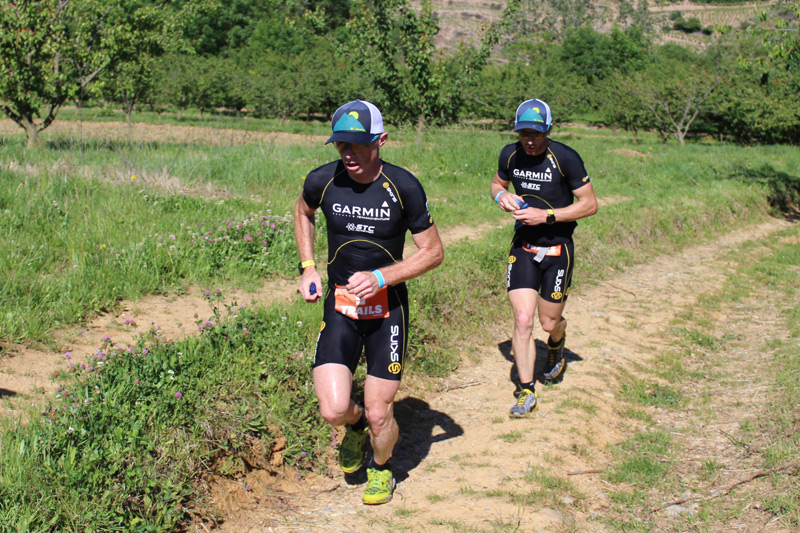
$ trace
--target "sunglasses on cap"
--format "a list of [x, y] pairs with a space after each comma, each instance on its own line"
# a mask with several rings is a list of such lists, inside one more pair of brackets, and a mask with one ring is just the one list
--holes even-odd
[[545, 133], [537, 132], [531, 133], [523, 131], [518, 131], [519, 136], [522, 138], [531, 138], [535, 140], [539, 140], [545, 138], [547, 134]]
[[335, 147], [339, 153], [343, 153], [345, 151], [349, 148], [356, 154], [364, 152], [370, 149], [370, 145], [376, 140], [378, 139], [379, 135], [375, 135], [367, 144], [352, 143], [343, 141], [335, 141], [334, 143]]

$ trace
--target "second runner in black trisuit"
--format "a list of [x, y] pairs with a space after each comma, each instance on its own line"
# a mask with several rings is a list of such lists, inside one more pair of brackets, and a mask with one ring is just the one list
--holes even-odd
[[[564, 349], [566, 322], [562, 314], [569, 290], [574, 264], [574, 247], [572, 236], [578, 219], [593, 215], [597, 209], [597, 201], [582, 159], [573, 149], [548, 137], [553, 122], [549, 106], [540, 99], [524, 101], [517, 109], [514, 129], [519, 135], [518, 142], [505, 146], [500, 153], [497, 172], [491, 186], [491, 194], [501, 209], [513, 214], [515, 228], [506, 271], [506, 284], [515, 319], [511, 343], [520, 381], [517, 401], [510, 411], [511, 417], [526, 417], [537, 408], [534, 385], [535, 345], [533, 335], [534, 317], [537, 312], [543, 329], [548, 333], [548, 360], [544, 375], [545, 380], [556, 380], [564, 370]], [[514, 194], [508, 190], [512, 183], [514, 187]]]

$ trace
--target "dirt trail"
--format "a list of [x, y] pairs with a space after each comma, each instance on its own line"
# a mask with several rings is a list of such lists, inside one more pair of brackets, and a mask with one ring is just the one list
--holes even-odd
[[[606, 445], [632, 437], [631, 419], [620, 417], [616, 376], [622, 371], [636, 372], [639, 367], [670, 348], [662, 338], [672, 319], [692, 305], [701, 295], [721, 288], [729, 268], [723, 258], [730, 248], [747, 241], [761, 239], [787, 226], [787, 222], [772, 220], [722, 236], [716, 243], [698, 246], [628, 270], [595, 287], [576, 287], [564, 312], [568, 320], [568, 367], [562, 384], [537, 388], [541, 408], [528, 420], [510, 420], [506, 415], [512, 403], [510, 321], [497, 324], [495, 343], [479, 347], [480, 361], [464, 364], [442, 389], [417, 398], [405, 387], [396, 406], [401, 435], [393, 460], [398, 485], [393, 502], [373, 508], [361, 504], [364, 478], [344, 479], [339, 471], [330, 478], [311, 476], [301, 481], [272, 477], [256, 471], [246, 479], [217, 486], [215, 502], [226, 519], [218, 532], [416, 531], [606, 531], [597, 519], [609, 513], [611, 488], [595, 472], [604, 470], [611, 460]], [[700, 425], [687, 463], [698, 462], [710, 448], [719, 461], [745, 467], [735, 444], [721, 434], [758, 409], [752, 404], [742, 406], [735, 392], [719, 398], [727, 405], [713, 405], [728, 416], [710, 431]], [[545, 494], [528, 504], [515, 503], [511, 495], [530, 496], [531, 486], [524, 475], [532, 470], [568, 479], [571, 484], [556, 497]], [[769, 517], [750, 505], [738, 519], [746, 530], [782, 531]], [[693, 413], [667, 413], [652, 407], [652, 418], [666, 417], [670, 427], [680, 427]], [[664, 511], [654, 515], [664, 531], [675, 531], [670, 512]], [[739, 319], [749, 323], [753, 334], [764, 333], [763, 325], [753, 325], [747, 309], [739, 309]], [[722, 325], [731, 318], [721, 312], [717, 318]], [[540, 339], [536, 342], [541, 355], [545, 345]], [[732, 481], [740, 470], [731, 470]], [[740, 357], [753, 357], [744, 350]]]

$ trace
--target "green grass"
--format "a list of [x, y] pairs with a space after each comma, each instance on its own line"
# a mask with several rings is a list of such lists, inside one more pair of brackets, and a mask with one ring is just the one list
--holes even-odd
[[[280, 303], [269, 309], [249, 309], [232, 316], [209, 313], [202, 336], [170, 344], [149, 331], [131, 351], [99, 347], [107, 360], [90, 359], [59, 378], [64, 391], [45, 408], [27, 412], [25, 421], [4, 419], [0, 439], [0, 522], [20, 530], [174, 530], [209, 512], [202, 479], [210, 472], [231, 477], [264, 459], [274, 439], [286, 438], [285, 462], [301, 471], [324, 468], [331, 434], [317, 413], [307, 366], [319, 317], [319, 306]], [[266, 247], [247, 244], [245, 232], [265, 216], [278, 227], [295, 202], [304, 173], [336, 156], [331, 148], [272, 144], [212, 146], [196, 142], [118, 143], [46, 138], [48, 149], [26, 152], [22, 135], [0, 139], [0, 262], [0, 342], [48, 342], [55, 328], [86, 321], [124, 300], [150, 293], [180, 292], [193, 282], [208, 287], [257, 287], [265, 280], [295, 275], [296, 254], [289, 227], [273, 236]], [[579, 226], [575, 284], [600, 282], [607, 274], [763, 219], [780, 198], [790, 197], [800, 157], [791, 147], [767, 146], [754, 150], [720, 144], [634, 145], [646, 158], [625, 156], [630, 141], [618, 138], [573, 137], [565, 141], [583, 155], [600, 199], [615, 200]], [[409, 379], [446, 376], [459, 365], [459, 347], [477, 342], [508, 308], [501, 280], [512, 224], [488, 197], [500, 147], [514, 138], [508, 132], [461, 129], [392, 132], [383, 159], [410, 168], [424, 184], [439, 229], [505, 224], [484, 234], [482, 239], [448, 246], [444, 265], [409, 284], [412, 297]], [[623, 397], [641, 406], [678, 407], [685, 401], [675, 387], [634, 380], [623, 387]], [[778, 287], [784, 282], [786, 268], [797, 264], [791, 245], [772, 263], [754, 269], [754, 281]], [[653, 459], [653, 450], [612, 473], [620, 479], [654, 480], [663, 464]], [[521, 496], [529, 504], [572, 489], [547, 472], [532, 472], [538, 492]], [[277, 124], [208, 116], [191, 118], [198, 124], [271, 130]], [[326, 123], [283, 125], [296, 133], [325, 135]], [[743, 179], [750, 167], [775, 171], [776, 181]], [[779, 348], [788, 369], [798, 365], [788, 345]], [[791, 410], [775, 409], [782, 427], [789, 427]], [[321, 222], [316, 257], [324, 257], [326, 245]], [[786, 311], [796, 339], [798, 307]], [[796, 498], [774, 503], [789, 515]], [[652, 431], [643, 446], [665, 446]], [[787, 377], [786, 394], [796, 394], [796, 382]], [[793, 449], [775, 448], [776, 462]], [[174, 193], [174, 182], [188, 189], [189, 194]], [[212, 238], [203, 240], [201, 232], [212, 226]], [[798, 405], [792, 395], [782, 405]]]
[[[800, 525], [800, 491], [796, 490], [798, 472], [796, 464], [800, 439], [796, 424], [800, 399], [800, 355], [796, 343], [800, 317], [796, 303], [800, 290], [800, 256], [796, 228], [790, 228], [763, 242], [745, 244], [730, 253], [731, 270], [727, 272], [723, 287], [702, 296], [690, 311], [678, 313], [678, 326], [668, 331], [675, 350], [658, 355], [649, 370], [670, 381], [669, 388], [625, 375], [622, 397], [635, 404], [671, 409], [684, 406], [686, 413], [697, 412], [695, 419], [703, 424], [717, 420], [719, 407], [712, 398], [698, 392], [705, 382], [717, 384], [731, 378], [727, 353], [741, 350], [750, 343], [741, 332], [731, 330], [730, 324], [715, 322], [711, 315], [733, 303], [750, 309], [749, 299], [754, 297], [775, 307], [783, 322], [776, 330], [788, 332], [788, 339], [782, 336], [760, 339], [759, 350], [768, 371], [757, 380], [768, 399], [767, 405], [758, 409], [758, 415], [740, 421], [737, 431], [725, 433], [731, 444], [753, 459], [750, 469], [781, 469], [767, 477], [771, 489], [750, 488], [746, 485], [736, 489], [736, 495], [702, 501], [695, 515], [682, 517], [681, 529], [705, 530], [744, 516], [747, 507], [757, 498], [763, 502], [762, 511], [771, 515], [770, 521], [792, 530]], [[629, 405], [620, 412], [629, 419], [647, 421], [647, 426], [612, 449], [616, 457], [607, 479], [618, 486], [608, 494], [615, 505], [615, 512], [601, 520], [613, 528], [637, 530], [641, 527], [640, 519], [663, 502], [673, 499], [684, 489], [706, 495], [729, 483], [729, 477], [720, 474], [731, 466], [715, 457], [709, 457], [697, 464], [679, 465], [681, 442], [694, 434], [691, 424], [686, 427], [685, 435], [670, 426], [668, 431], [638, 409]], [[703, 372], [689, 372], [684, 369], [685, 360], [690, 364], [702, 363]], [[754, 316], [760, 318], [759, 309], [752, 309]], [[757, 245], [759, 253], [747, 255]]]

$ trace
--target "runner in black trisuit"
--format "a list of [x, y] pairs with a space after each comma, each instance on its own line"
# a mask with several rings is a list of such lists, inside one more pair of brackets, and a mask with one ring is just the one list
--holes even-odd
[[[517, 401], [510, 411], [511, 417], [526, 417], [537, 408], [534, 370], [536, 353], [533, 333], [534, 317], [537, 310], [542, 327], [548, 334], [548, 360], [544, 375], [546, 382], [560, 377], [565, 367], [564, 351], [566, 320], [562, 315], [569, 290], [574, 262], [574, 245], [571, 237], [579, 219], [593, 215], [597, 209], [596, 197], [580, 156], [571, 148], [548, 137], [552, 123], [550, 108], [543, 100], [533, 99], [522, 103], [517, 109], [514, 130], [519, 134], [519, 141], [504, 147], [499, 158], [498, 169], [491, 186], [492, 197], [504, 211], [512, 213], [516, 223], [506, 273], [508, 295], [515, 315], [512, 348], [520, 381]], [[516, 194], [507, 191], [512, 182]]]
[[[330, 141], [335, 143], [341, 158], [318, 168], [306, 175], [302, 194], [295, 206], [295, 233], [300, 259], [301, 282], [300, 291], [308, 303], [320, 300], [322, 288], [314, 257], [315, 210], [321, 209], [327, 223], [328, 251], [328, 281], [323, 318], [315, 352], [313, 378], [322, 416], [331, 424], [348, 426], [340, 449], [340, 465], [345, 473], [355, 472], [363, 464], [368, 435], [374, 452], [367, 469], [368, 484], [363, 497], [364, 504], [380, 504], [391, 500], [394, 486], [389, 460], [398, 437], [398, 427], [393, 416], [393, 402], [401, 380], [408, 335], [408, 298], [405, 282], [439, 265], [443, 259], [443, 247], [428, 209], [425, 193], [419, 181], [408, 171], [380, 160], [378, 151], [387, 141], [380, 111], [370, 102], [356, 100], [340, 107], [333, 115]], [[368, 363], [363, 407], [351, 400], [352, 380], [363, 348]], [[411, 232], [418, 250], [404, 260], [403, 251], [407, 229]]]

